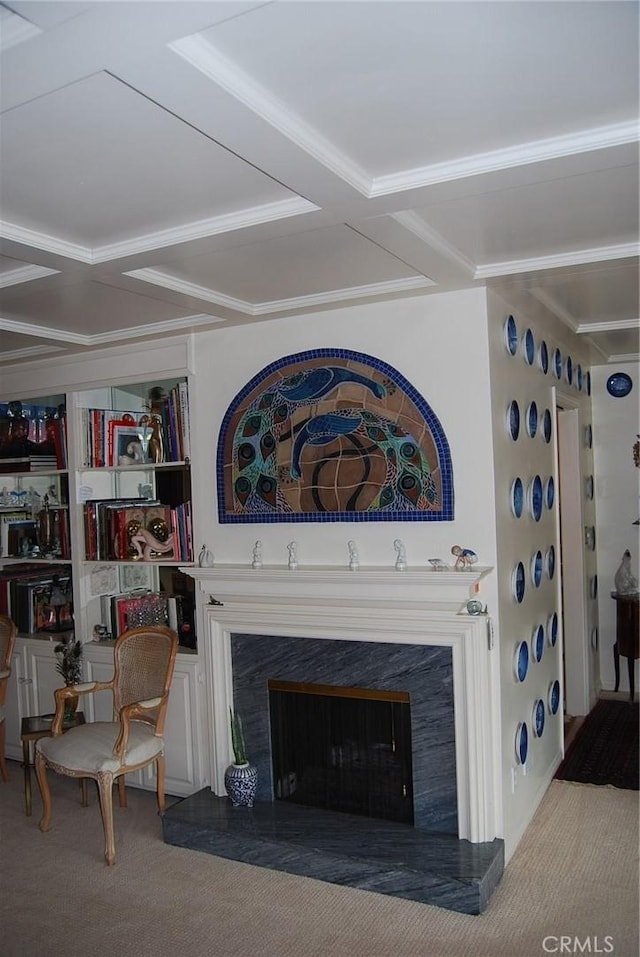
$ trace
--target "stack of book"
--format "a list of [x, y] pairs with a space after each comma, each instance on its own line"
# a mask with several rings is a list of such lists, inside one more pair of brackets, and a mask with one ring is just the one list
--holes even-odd
[[130, 498], [89, 500], [84, 503], [85, 556], [88, 561], [192, 561], [193, 550], [191, 530], [191, 516], [190, 503], [185, 503], [172, 508], [156, 499]]

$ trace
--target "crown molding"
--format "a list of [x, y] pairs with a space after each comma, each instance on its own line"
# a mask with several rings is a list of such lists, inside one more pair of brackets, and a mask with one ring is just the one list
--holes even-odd
[[0, 288], [8, 287], [35, 280], [59, 273], [59, 270], [49, 268], [33, 264], [29, 264], [15, 269], [0, 273]]
[[[156, 337], [162, 334], [189, 331], [194, 328], [211, 325], [225, 321], [221, 318], [205, 314], [200, 314], [151, 323], [125, 329], [118, 329], [103, 333], [92, 334], [76, 333], [56, 328], [52, 328], [0, 318], [0, 330], [38, 338], [49, 339], [89, 348], [99, 345], [144, 337]], [[42, 349], [48, 347], [32, 347]]]
[[71, 243], [54, 236], [4, 221], [0, 221], [0, 236], [10, 241], [42, 250], [90, 265], [93, 261], [91, 249], [77, 244]]
[[579, 334], [607, 333], [608, 332], [634, 330], [640, 328], [640, 318], [632, 318], [623, 320], [607, 320], [591, 322], [589, 321], [583, 322], [579, 322], [575, 331]]
[[578, 322], [572, 314], [557, 302], [551, 294], [546, 289], [539, 287], [532, 287], [528, 290], [534, 298], [544, 306], [574, 333], [578, 333]]
[[640, 255], [640, 243], [635, 242], [610, 246], [579, 250], [569, 253], [562, 253], [526, 259], [489, 263], [476, 268], [474, 278], [478, 279], [497, 278], [503, 276], [559, 268], [566, 266], [573, 266], [634, 257]]
[[34, 345], [18, 349], [11, 350], [0, 355], [0, 364], [4, 364], [25, 359], [36, 358], [42, 357], [64, 351], [62, 347], [51, 345]]
[[597, 150], [607, 149], [635, 142], [639, 139], [639, 127], [636, 121], [587, 130], [574, 134], [543, 139], [506, 148], [482, 153], [373, 178], [369, 193], [371, 198], [471, 177]]
[[210, 302], [242, 313], [250, 317], [256, 317], [282, 311], [302, 310], [315, 306], [374, 296], [393, 295], [423, 289], [436, 284], [424, 276], [408, 277], [403, 279], [343, 288], [305, 296], [252, 303], [223, 294], [213, 289], [188, 282], [166, 274], [159, 269], [144, 268], [123, 273], [125, 275], [195, 298]]
[[640, 361], [640, 353], [632, 353], [628, 354], [613, 355], [609, 356], [607, 360], [609, 364], [615, 363], [616, 364], [620, 364], [630, 362], [636, 362]]

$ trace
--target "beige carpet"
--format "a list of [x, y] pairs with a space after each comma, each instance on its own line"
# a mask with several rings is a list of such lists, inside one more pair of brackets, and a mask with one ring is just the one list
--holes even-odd
[[110, 869], [103, 864], [101, 820], [92, 788], [90, 808], [80, 808], [77, 783], [52, 775], [54, 810], [52, 829], [46, 836], [37, 827], [41, 803], [36, 787], [33, 818], [25, 818], [20, 766], [10, 761], [11, 783], [0, 785], [0, 953], [5, 957], [152, 957], [415, 957], [544, 957], [545, 953], [560, 954], [560, 937], [578, 938], [580, 946], [564, 953], [608, 953], [616, 957], [636, 957], [638, 950], [638, 794], [626, 791], [554, 781], [483, 916], [472, 917], [406, 901], [241, 864], [163, 844], [152, 795], [129, 788], [129, 809], [115, 809], [117, 864]]

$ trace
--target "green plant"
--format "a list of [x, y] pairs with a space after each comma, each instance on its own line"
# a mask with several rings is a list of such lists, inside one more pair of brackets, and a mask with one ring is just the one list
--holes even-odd
[[69, 636], [63, 636], [54, 649], [57, 658], [56, 665], [56, 670], [63, 678], [67, 686], [73, 685], [79, 683], [82, 679], [82, 663], [83, 649], [82, 642], [78, 639], [74, 640]]
[[229, 709], [230, 715], [231, 737], [232, 747], [234, 754], [234, 763], [239, 765], [248, 763], [242, 722], [240, 714]]

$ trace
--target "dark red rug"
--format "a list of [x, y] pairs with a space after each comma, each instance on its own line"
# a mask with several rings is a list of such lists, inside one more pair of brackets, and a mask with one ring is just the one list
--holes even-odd
[[612, 785], [619, 788], [639, 790], [639, 713], [638, 704], [622, 700], [600, 699], [586, 718], [568, 749], [564, 759], [555, 774], [555, 779], [598, 785]]

